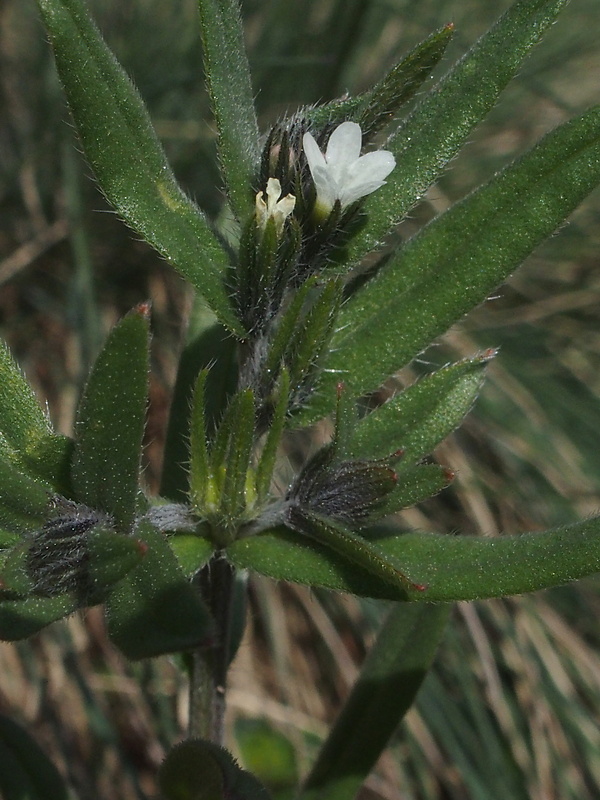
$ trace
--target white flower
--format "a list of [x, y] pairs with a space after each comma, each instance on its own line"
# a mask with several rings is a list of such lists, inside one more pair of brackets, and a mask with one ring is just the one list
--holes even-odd
[[333, 132], [328, 141], [325, 154], [322, 153], [312, 135], [307, 132], [303, 138], [304, 151], [317, 192], [316, 209], [318, 216], [327, 216], [337, 199], [343, 209], [385, 184], [385, 179], [395, 167], [395, 160], [393, 154], [384, 150], [375, 151], [361, 156], [362, 132], [358, 123], [347, 121], [339, 125]]
[[296, 199], [293, 195], [289, 194], [281, 198], [282, 191], [280, 181], [275, 178], [269, 178], [267, 184], [266, 192], [267, 200], [264, 200], [264, 192], [258, 192], [256, 196], [256, 218], [259, 228], [264, 231], [268, 221], [272, 217], [275, 222], [277, 236], [281, 236], [286, 218], [293, 212], [296, 203]]

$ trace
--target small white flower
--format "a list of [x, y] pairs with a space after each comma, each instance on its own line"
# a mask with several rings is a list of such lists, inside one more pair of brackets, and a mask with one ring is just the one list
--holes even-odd
[[281, 198], [282, 191], [280, 181], [275, 178], [269, 178], [267, 183], [266, 194], [267, 198], [266, 203], [264, 199], [265, 192], [258, 192], [256, 196], [256, 218], [259, 228], [264, 231], [268, 221], [272, 217], [275, 222], [277, 236], [281, 236], [286, 218], [293, 212], [296, 203], [296, 199], [293, 195], [289, 194]]
[[359, 124], [346, 120], [333, 131], [328, 141], [325, 154], [322, 153], [312, 135], [307, 132], [303, 138], [304, 151], [317, 192], [316, 212], [318, 216], [327, 216], [333, 207], [337, 199], [343, 209], [385, 184], [385, 179], [395, 167], [395, 160], [393, 154], [383, 149], [360, 156], [363, 135]]

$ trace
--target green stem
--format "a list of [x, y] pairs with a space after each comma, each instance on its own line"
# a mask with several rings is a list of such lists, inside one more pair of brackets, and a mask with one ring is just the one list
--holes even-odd
[[188, 732], [190, 738], [201, 738], [220, 745], [223, 741], [226, 700], [226, 683], [227, 671], [230, 659], [230, 647], [232, 612], [235, 570], [222, 556], [217, 554], [199, 574], [195, 580], [195, 584], [210, 608], [215, 622], [216, 636], [214, 646], [199, 648], [192, 654], [191, 665]]

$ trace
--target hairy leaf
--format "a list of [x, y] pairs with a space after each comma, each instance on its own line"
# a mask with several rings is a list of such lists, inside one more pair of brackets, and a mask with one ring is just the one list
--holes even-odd
[[403, 591], [382, 580], [375, 580], [367, 571], [349, 563], [325, 548], [284, 528], [236, 541], [227, 550], [228, 556], [237, 567], [253, 569], [270, 577], [374, 598], [431, 602], [445, 602], [481, 599], [524, 593], [557, 586], [600, 572], [600, 516], [594, 519], [547, 531], [489, 538], [416, 532], [393, 535], [382, 535], [374, 541], [372, 532], [365, 532], [383, 556], [411, 579], [425, 585], [425, 591]]
[[133, 525], [139, 488], [140, 461], [148, 391], [149, 351], [148, 308], [141, 306], [124, 318], [113, 330], [98, 357], [88, 380], [78, 411], [75, 429], [76, 435], [72, 469], [72, 480], [79, 502], [112, 515], [118, 530], [124, 533], [130, 532]]
[[357, 262], [385, 237], [440, 175], [446, 165], [457, 153], [476, 124], [481, 121], [495, 104], [500, 93], [517, 72], [525, 56], [553, 22], [567, 0], [522, 0], [516, 2], [424, 98], [385, 146], [393, 152], [398, 165], [385, 184], [366, 204], [370, 223], [351, 245], [351, 258]]
[[254, 184], [259, 161], [259, 135], [254, 107], [253, 95], [248, 64], [245, 51], [239, 5], [237, 0], [199, 0], [205, 75], [218, 130], [219, 156], [228, 194], [233, 207], [239, 217], [243, 219], [252, 211], [253, 198], [251, 189]]
[[107, 198], [126, 222], [160, 252], [200, 293], [223, 322], [232, 329], [241, 333], [238, 322], [232, 312], [223, 284], [223, 277], [228, 264], [227, 256], [210, 229], [204, 216], [178, 185], [154, 131], [141, 97], [105, 43], [81, 0], [37, 0], [53, 47], [57, 66], [85, 153]]

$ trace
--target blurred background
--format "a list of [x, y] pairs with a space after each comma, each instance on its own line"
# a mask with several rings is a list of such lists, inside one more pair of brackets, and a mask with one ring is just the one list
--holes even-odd
[[[59, 430], [68, 434], [81, 384], [108, 328], [137, 302], [153, 300], [153, 367], [146, 451], [148, 487], [156, 489], [170, 395], [189, 294], [182, 281], [117, 219], [101, 196], [80, 153], [33, 0], [0, 0], [0, 329]], [[537, 251], [498, 294], [454, 329], [417, 366], [398, 375], [398, 387], [419, 373], [491, 346], [501, 347], [478, 403], [461, 430], [436, 451], [436, 458], [457, 473], [455, 484], [435, 499], [402, 514], [401, 525], [488, 535], [558, 526], [598, 512], [600, 483], [600, 191], [596, 191], [554, 238]], [[406, 721], [362, 792], [361, 800], [594, 800], [600, 796], [600, 583], [594, 579], [528, 597], [457, 606], [437, 661]], [[166, 747], [184, 733], [187, 689], [176, 664], [167, 658], [131, 666], [106, 642], [100, 610], [94, 609], [21, 644], [0, 644], [0, 710], [27, 724], [70, 779], [79, 800], [132, 800], [156, 795], [153, 775]], [[247, 632], [230, 676], [229, 743], [244, 765], [256, 771], [279, 800], [289, 799], [354, 679], [387, 605], [252, 579]], [[426, 35], [452, 21], [457, 31], [438, 78], [510, 3], [460, 0], [244, 0], [246, 32], [262, 129], [296, 107], [365, 89]], [[203, 81], [195, 0], [93, 0], [92, 9], [112, 48], [138, 85], [181, 183], [209, 214], [217, 215], [222, 199], [215, 157], [215, 137]], [[554, 127], [598, 100], [598, 0], [573, 0], [489, 116], [399, 233], [407, 237]]]

